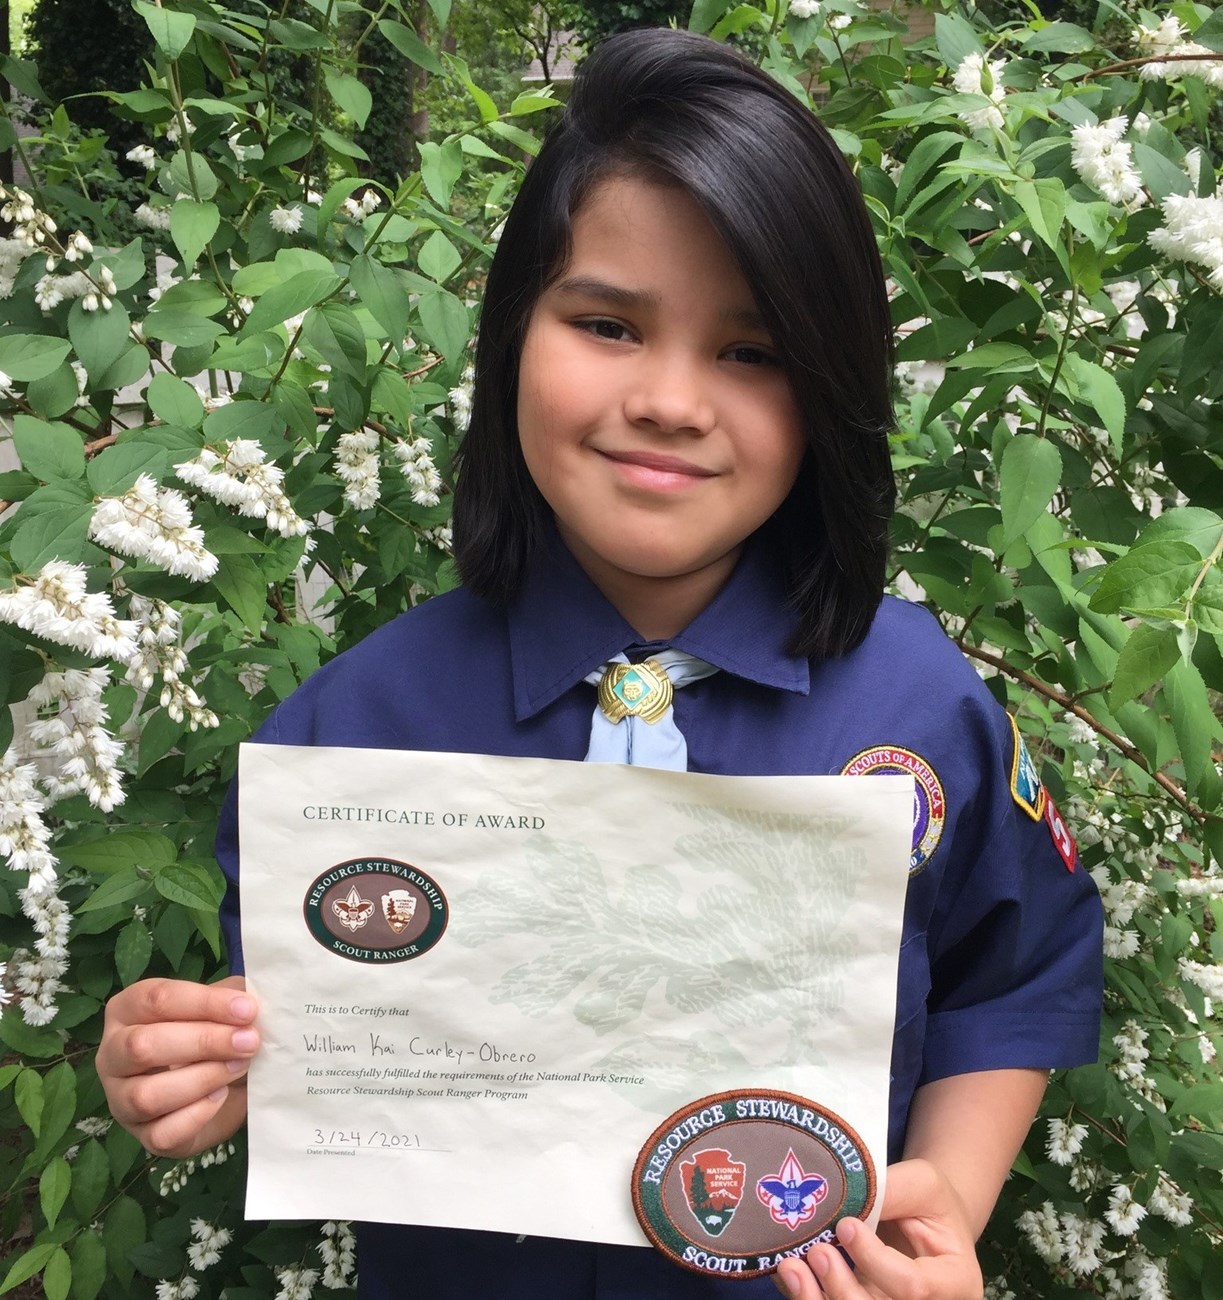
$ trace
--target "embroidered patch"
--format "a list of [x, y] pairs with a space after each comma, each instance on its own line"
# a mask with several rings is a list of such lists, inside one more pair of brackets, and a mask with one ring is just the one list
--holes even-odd
[[1044, 819], [1048, 827], [1056, 849], [1068, 871], [1073, 872], [1077, 864], [1077, 846], [1051, 796], [1045, 795]]
[[908, 774], [914, 778], [914, 825], [910, 869], [911, 876], [923, 869], [933, 854], [942, 836], [946, 818], [946, 802], [941, 782], [931, 765], [919, 755], [909, 750], [890, 746], [876, 746], [859, 752], [842, 769], [842, 775]]
[[306, 924], [313, 938], [331, 953], [356, 961], [384, 964], [406, 961], [424, 954], [441, 939], [449, 917], [447, 902], [436, 882], [419, 869], [393, 859], [363, 858], [339, 863], [317, 878], [308, 888], [303, 905]]
[[874, 1203], [877, 1185], [873, 1162], [858, 1134], [833, 1112], [799, 1096], [770, 1090], [737, 1090], [704, 1097], [681, 1108], [654, 1131], [638, 1156], [633, 1173], [632, 1193], [635, 1212], [647, 1237], [660, 1252], [689, 1271], [730, 1280], [749, 1279], [773, 1272], [784, 1257], [803, 1257], [815, 1243], [833, 1241], [835, 1222], [847, 1216], [866, 1217]]
[[1015, 718], [1008, 714], [1013, 737], [1013, 756], [1010, 780], [1011, 793], [1016, 804], [1035, 821], [1040, 821], [1044, 815], [1047, 795], [1018, 727]]

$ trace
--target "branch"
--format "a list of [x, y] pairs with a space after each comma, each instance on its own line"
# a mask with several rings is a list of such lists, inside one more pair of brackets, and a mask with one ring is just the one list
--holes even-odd
[[1099, 69], [1093, 70], [1072, 79], [1071, 84], [1089, 80], [1101, 76], [1117, 74], [1135, 67], [1145, 66], [1154, 63], [1216, 61], [1223, 60], [1223, 54], [1205, 52], [1200, 54], [1167, 54], [1143, 57], [1116, 62]]
[[1206, 814], [1192, 802], [1180, 787], [1162, 772], [1153, 769], [1141, 752], [1121, 736], [1100, 723], [1072, 697], [1062, 692], [1035, 676], [1012, 666], [1001, 656], [975, 646], [963, 645], [961, 649], [967, 655], [988, 664], [1059, 705], [1063, 709], [1082, 720], [1117, 749], [1126, 758], [1144, 771], [1171, 795], [1193, 819], [1200, 823], [1205, 823]]

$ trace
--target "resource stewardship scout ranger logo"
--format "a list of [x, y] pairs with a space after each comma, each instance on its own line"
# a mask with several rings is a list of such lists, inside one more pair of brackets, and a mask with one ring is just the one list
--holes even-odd
[[436, 945], [445, 930], [449, 916], [446, 899], [436, 882], [416, 867], [388, 858], [361, 858], [338, 864], [319, 876], [308, 889], [304, 903], [305, 920], [310, 933], [325, 949], [348, 959], [370, 963], [395, 963], [418, 957]]
[[773, 1272], [783, 1258], [804, 1256], [817, 1241], [833, 1241], [835, 1221], [847, 1216], [866, 1217], [876, 1198], [875, 1166], [856, 1132], [833, 1112], [797, 1095], [769, 1090], [738, 1090], [709, 1096], [684, 1106], [655, 1130], [638, 1157], [633, 1172], [633, 1202], [640, 1224], [653, 1245], [679, 1265], [698, 1273], [743, 1280]]

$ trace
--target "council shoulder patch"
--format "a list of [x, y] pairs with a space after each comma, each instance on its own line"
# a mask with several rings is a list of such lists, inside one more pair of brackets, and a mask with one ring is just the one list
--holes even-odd
[[684, 1268], [706, 1276], [743, 1280], [774, 1272], [783, 1258], [804, 1256], [818, 1242], [833, 1242], [835, 1222], [845, 1217], [866, 1217], [874, 1203], [877, 1185], [873, 1162], [858, 1134], [835, 1113], [800, 1096], [777, 1091], [744, 1089], [716, 1094], [688, 1103], [657, 1128], [643, 1147], [634, 1166], [632, 1186], [633, 1206], [646, 1236], [659, 1251]]
[[1044, 819], [1049, 829], [1055, 847], [1067, 870], [1073, 873], [1077, 864], [1077, 845], [1051, 796], [1046, 796], [1044, 811]]
[[941, 782], [930, 763], [913, 751], [893, 746], [881, 745], [859, 751], [842, 769], [842, 775], [908, 774], [914, 778], [914, 824], [910, 868], [910, 875], [916, 874], [926, 866], [941, 840], [946, 820], [946, 800]]
[[354, 858], [336, 865], [316, 878], [307, 891], [303, 906], [306, 925], [314, 939], [328, 951], [348, 959], [373, 964], [398, 963], [423, 955], [440, 940], [449, 920], [448, 904], [440, 888], [428, 875], [413, 866], [390, 858]]
[[1010, 779], [1010, 789], [1015, 803], [1033, 820], [1040, 821], [1045, 814], [1047, 794], [1013, 716], [1008, 714], [1013, 740], [1013, 754]]

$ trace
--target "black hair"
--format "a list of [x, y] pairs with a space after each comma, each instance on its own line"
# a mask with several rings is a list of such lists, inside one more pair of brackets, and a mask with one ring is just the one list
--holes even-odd
[[610, 38], [580, 67], [569, 102], [529, 169], [507, 220], [489, 273], [476, 348], [474, 391], [469, 429], [459, 451], [453, 522], [455, 563], [468, 588], [501, 602], [514, 594], [532, 557], [550, 534], [551, 512], [528, 472], [520, 450], [516, 420], [519, 356], [531, 313], [542, 292], [564, 269], [571, 250], [572, 218], [595, 185], [613, 175], [637, 175], [680, 186], [701, 207], [741, 268], [776, 348], [803, 418], [808, 447], [793, 491], [764, 528], [780, 560], [799, 621], [792, 652], [820, 658], [840, 656], [863, 640], [883, 593], [889, 520], [896, 499], [887, 440], [893, 421], [891, 405], [892, 335], [882, 267], [860, 189], [840, 150], [816, 117], [778, 83], [731, 49], [691, 32], [643, 28]]

